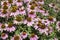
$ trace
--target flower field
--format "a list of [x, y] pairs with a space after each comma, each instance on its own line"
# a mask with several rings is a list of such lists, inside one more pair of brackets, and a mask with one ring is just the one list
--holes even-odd
[[0, 0], [0, 40], [60, 40], [60, 0]]

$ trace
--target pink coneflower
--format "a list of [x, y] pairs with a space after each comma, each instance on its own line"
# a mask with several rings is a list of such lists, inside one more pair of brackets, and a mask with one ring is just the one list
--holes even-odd
[[28, 4], [27, 6], [27, 10], [28, 12], [33, 11], [37, 12], [37, 8], [36, 4], [31, 4], [33, 5]]
[[23, 32], [20, 34], [23, 39], [27, 38], [27, 36], [28, 36], [26, 32]]
[[30, 38], [30, 40], [38, 40], [38, 36], [33, 33]]
[[50, 34], [54, 31], [52, 27], [49, 26], [48, 29], [47, 33]]
[[5, 32], [7, 27], [6, 28], [5, 24], [0, 24], [0, 30], [2, 33], [4, 29]]
[[60, 29], [60, 21], [57, 21], [56, 28], [59, 32]]
[[8, 12], [6, 11], [8, 10], [3, 9], [1, 12], [0, 17], [6, 17]]
[[22, 38], [18, 35], [14, 35], [14, 38], [13, 36], [11, 40], [22, 40]]
[[43, 13], [45, 12], [43, 8], [39, 8], [38, 11], [38, 12]]
[[38, 24], [43, 22], [42, 21], [41, 19], [38, 19], [38, 21], [35, 21], [34, 28], [37, 29], [38, 29]]
[[4, 40], [8, 38], [8, 35], [6, 33], [2, 33], [1, 36], [2, 39]]
[[14, 18], [16, 19], [12, 22], [15, 24], [23, 23], [23, 19], [22, 16], [18, 16], [18, 15]]
[[16, 28], [12, 25], [14, 24], [10, 23], [6, 25], [9, 25], [7, 26], [7, 30], [8, 32], [12, 32], [16, 30]]
[[19, 11], [21, 12], [18, 14], [25, 15], [26, 15], [26, 13], [25, 9], [20, 9]]
[[27, 26], [32, 26], [34, 24], [34, 20], [30, 17], [27, 17], [25, 21], [24, 19], [24, 24], [27, 24]]
[[19, 14], [19, 10], [15, 11], [17, 12], [11, 12], [10, 16], [14, 16], [14, 17], [18, 15]]
[[56, 22], [56, 18], [55, 18], [51, 16], [49, 16], [48, 19], [50, 22], [51, 23], [52, 23]]
[[40, 21], [39, 21], [37, 25], [36, 23], [35, 27], [34, 25], [35, 29], [39, 30], [39, 31], [41, 34], [44, 33], [47, 35], [48, 35], [47, 30], [48, 32], [48, 27]]
[[46, 26], [50, 25], [50, 21], [47, 20], [49, 19], [42, 19], [42, 23], [46, 25]]
[[36, 17], [36, 13], [33, 12], [35, 11], [32, 11], [28, 13], [28, 16], [32, 18], [35, 18]]
[[42, 15], [47, 16], [49, 15], [48, 11], [46, 9], [44, 13], [42, 13]]
[[18, 6], [22, 6], [23, 4], [23, 2], [21, 0], [17, 0], [16, 5]]

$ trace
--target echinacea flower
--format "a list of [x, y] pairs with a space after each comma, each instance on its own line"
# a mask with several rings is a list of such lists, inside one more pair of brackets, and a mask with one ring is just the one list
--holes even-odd
[[7, 29], [7, 31], [10, 32], [14, 32], [16, 29], [13, 25], [12, 23], [8, 23], [7, 26], [8, 24]]
[[57, 21], [56, 28], [59, 32], [60, 30], [60, 21]]
[[28, 35], [25, 31], [20, 34], [22, 39], [28, 38], [27, 37]]
[[8, 0], [8, 2], [9, 4], [13, 3], [13, 0]]
[[48, 30], [47, 33], [50, 34], [54, 31], [52, 27], [50, 26], [48, 26]]
[[19, 10], [16, 10], [16, 12], [11, 12], [10, 16], [14, 16], [14, 17], [18, 15], [19, 15]]
[[43, 13], [45, 12], [43, 8], [42, 7], [38, 9], [38, 12]]
[[5, 24], [0, 24], [1, 26], [0, 25], [0, 30], [1, 32], [6, 31], [7, 26], [6, 28]]
[[50, 21], [47, 19], [42, 19], [42, 23], [46, 25], [46, 26], [50, 25]]
[[49, 14], [47, 10], [46, 9], [44, 13], [41, 14], [44, 16], [48, 16]]
[[18, 35], [14, 35], [14, 38], [13, 36], [11, 40], [22, 40], [22, 38]]
[[52, 17], [54, 16], [49, 16], [48, 19], [50, 22], [51, 23], [52, 23], [56, 22], [56, 18]]
[[21, 13], [18, 14], [25, 15], [26, 15], [26, 12], [24, 7], [22, 6], [23, 7], [19, 8], [19, 12]]
[[5, 1], [1, 2], [1, 5], [7, 5], [7, 3], [8, 2]]
[[37, 22], [39, 23], [35, 25], [36, 29], [40, 31], [38, 32], [42, 33], [40, 34], [45, 33], [47, 35], [48, 35], [47, 30], [48, 32], [48, 27], [44, 24], [40, 22]]
[[2, 33], [1, 36], [2, 39], [5, 40], [9, 37], [8, 36], [6, 33]]
[[28, 16], [32, 18], [35, 18], [36, 17], [36, 13], [33, 11], [32, 11], [28, 13]]
[[16, 5], [18, 6], [22, 6], [23, 4], [22, 0], [17, 0]]
[[33, 33], [34, 34], [31, 34], [30, 40], [38, 40], [38, 36], [37, 35]]
[[8, 10], [4, 9], [1, 11], [0, 17], [6, 17], [8, 12], [6, 11]]
[[[27, 6], [27, 10], [28, 12], [33, 11], [37, 12], [35, 11], [37, 11], [37, 6], [34, 4], [30, 5], [29, 3]], [[28, 6], [29, 6], [29, 7], [28, 8]]]
[[12, 22], [15, 24], [23, 23], [23, 19], [22, 16], [18, 16], [18, 15], [14, 18], [16, 19]]
[[24, 24], [27, 24], [27, 26], [32, 26], [34, 24], [34, 20], [30, 17], [28, 17], [24, 20]]

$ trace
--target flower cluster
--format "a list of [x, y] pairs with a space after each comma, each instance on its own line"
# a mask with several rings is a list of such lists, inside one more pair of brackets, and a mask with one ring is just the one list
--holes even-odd
[[53, 0], [3, 0], [1, 1], [0, 16], [0, 40], [60, 40], [60, 10], [58, 5], [60, 4], [56, 3], [59, 1]]

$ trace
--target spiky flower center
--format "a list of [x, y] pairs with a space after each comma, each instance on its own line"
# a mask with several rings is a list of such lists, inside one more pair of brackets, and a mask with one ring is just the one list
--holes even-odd
[[8, 9], [8, 7], [9, 6], [5, 5], [4, 4], [3, 9]]
[[32, 20], [29, 16], [27, 19], [28, 22], [31, 22]]
[[28, 14], [34, 14], [34, 12], [32, 11]]
[[21, 2], [23, 0], [17, 0], [17, 2]]
[[4, 14], [6, 14], [7, 12], [4, 8], [2, 12]]
[[50, 16], [47, 18], [51, 21], [53, 21], [53, 17], [51, 16]]
[[22, 17], [20, 16], [16, 16], [16, 21], [22, 21]]
[[40, 10], [43, 10], [43, 8], [40, 8]]
[[12, 6], [11, 10], [12, 12], [16, 12], [17, 8], [17, 6]]
[[33, 5], [31, 5], [30, 9], [34, 10], [35, 8], [35, 6]]
[[35, 35], [33, 32], [31, 35], [32, 38], [36, 36]]
[[5, 35], [5, 33], [2, 33], [1, 36], [4, 37]]
[[3, 30], [5, 27], [5, 25], [3, 23], [1, 27]]
[[23, 35], [26, 35], [26, 32], [23, 32]]
[[37, 26], [42, 29], [45, 29], [46, 28], [45, 24], [39, 23], [38, 22]]
[[11, 28], [13, 25], [13, 23], [8, 23], [8, 27]]
[[7, 2], [4, 2], [3, 5], [7, 5]]
[[14, 36], [14, 40], [20, 40], [19, 36]]
[[13, 3], [13, 0], [8, 0], [9, 3]]

